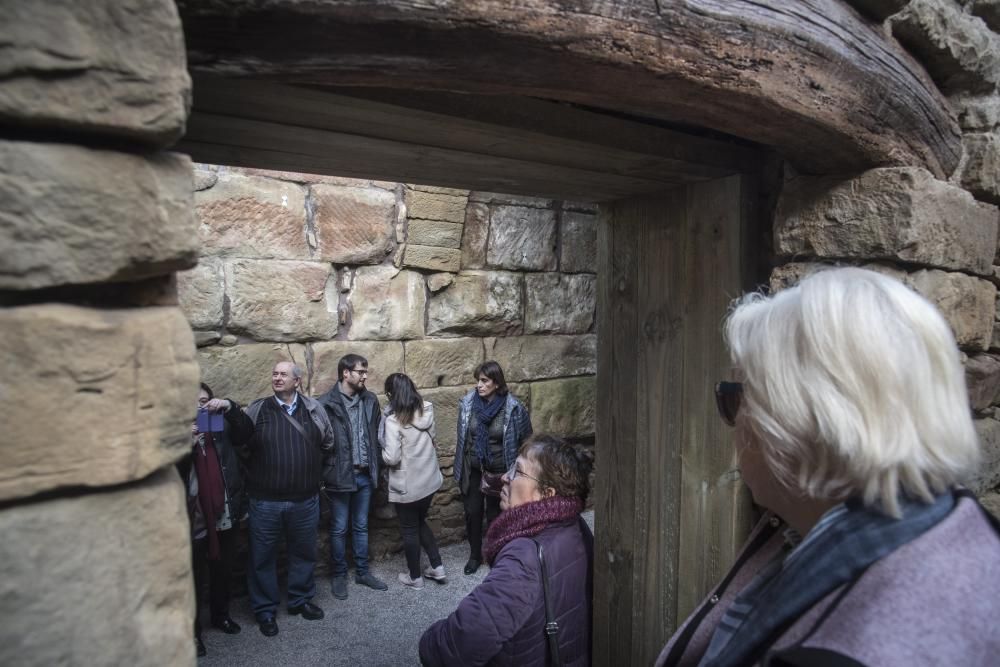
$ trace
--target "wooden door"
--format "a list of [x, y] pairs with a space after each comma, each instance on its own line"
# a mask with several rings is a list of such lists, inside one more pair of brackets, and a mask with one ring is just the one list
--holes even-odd
[[740, 175], [678, 187], [659, 195], [622, 200], [603, 205], [598, 238], [598, 393], [594, 637], [594, 665], [650, 665], [668, 637], [730, 565], [750, 526], [750, 503], [735, 464], [731, 430], [716, 416], [713, 383], [728, 376], [729, 361], [720, 329], [730, 301], [744, 291], [743, 267], [748, 265], [746, 244], [753, 200], [751, 178]]

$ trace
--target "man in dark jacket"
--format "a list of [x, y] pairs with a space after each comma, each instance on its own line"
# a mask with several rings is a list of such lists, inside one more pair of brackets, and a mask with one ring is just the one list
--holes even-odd
[[346, 532], [349, 517], [352, 525], [352, 538], [356, 583], [378, 590], [387, 590], [387, 585], [368, 571], [368, 518], [372, 494], [378, 482], [378, 468], [382, 450], [378, 438], [378, 428], [381, 417], [380, 405], [375, 395], [364, 387], [369, 373], [367, 360], [360, 355], [348, 354], [338, 362], [338, 383], [318, 399], [326, 411], [333, 428], [335, 445], [328, 454], [324, 470], [326, 492], [331, 508], [330, 540], [333, 569], [332, 592], [336, 599], [347, 599]]

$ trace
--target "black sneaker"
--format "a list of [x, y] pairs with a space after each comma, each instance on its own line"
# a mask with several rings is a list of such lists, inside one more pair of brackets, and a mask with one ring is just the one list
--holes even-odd
[[374, 590], [383, 591], [387, 590], [389, 586], [370, 573], [365, 573], [367, 574], [355, 576], [355, 583], [366, 586]]
[[331, 590], [333, 597], [339, 600], [348, 600], [347, 579], [346, 575], [332, 577]]
[[471, 575], [475, 573], [479, 568], [482, 562], [474, 558], [470, 558], [467, 562], [464, 568], [464, 575]]

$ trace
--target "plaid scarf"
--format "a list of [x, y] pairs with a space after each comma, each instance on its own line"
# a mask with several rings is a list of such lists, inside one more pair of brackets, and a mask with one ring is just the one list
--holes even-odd
[[807, 610], [835, 589], [860, 577], [869, 566], [921, 535], [944, 518], [956, 504], [953, 495], [949, 492], [939, 495], [931, 505], [905, 499], [900, 502], [903, 518], [897, 519], [882, 514], [877, 507], [867, 508], [856, 498], [830, 509], [790, 554], [777, 557], [738, 595], [717, 626], [699, 667], [731, 667], [756, 663], [774, 640]]
[[491, 567], [498, 553], [507, 543], [519, 537], [533, 537], [552, 524], [560, 523], [578, 518], [583, 509], [583, 501], [578, 497], [555, 496], [537, 501], [522, 504], [502, 512], [489, 526], [483, 548], [483, 557]]

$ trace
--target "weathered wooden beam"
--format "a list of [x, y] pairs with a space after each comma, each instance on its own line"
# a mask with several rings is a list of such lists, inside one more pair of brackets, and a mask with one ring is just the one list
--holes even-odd
[[961, 155], [959, 129], [945, 102], [919, 65], [894, 41], [841, 0], [704, 0], [631, 2], [599, 0], [516, 0], [500, 3], [483, 0], [321, 0], [305, 3], [294, 0], [179, 0], [192, 70], [234, 76], [271, 77], [285, 82], [343, 86], [348, 85], [535, 97], [564, 101], [717, 130], [775, 148], [804, 172], [838, 172], [896, 163], [924, 166], [940, 177], [950, 175]]

